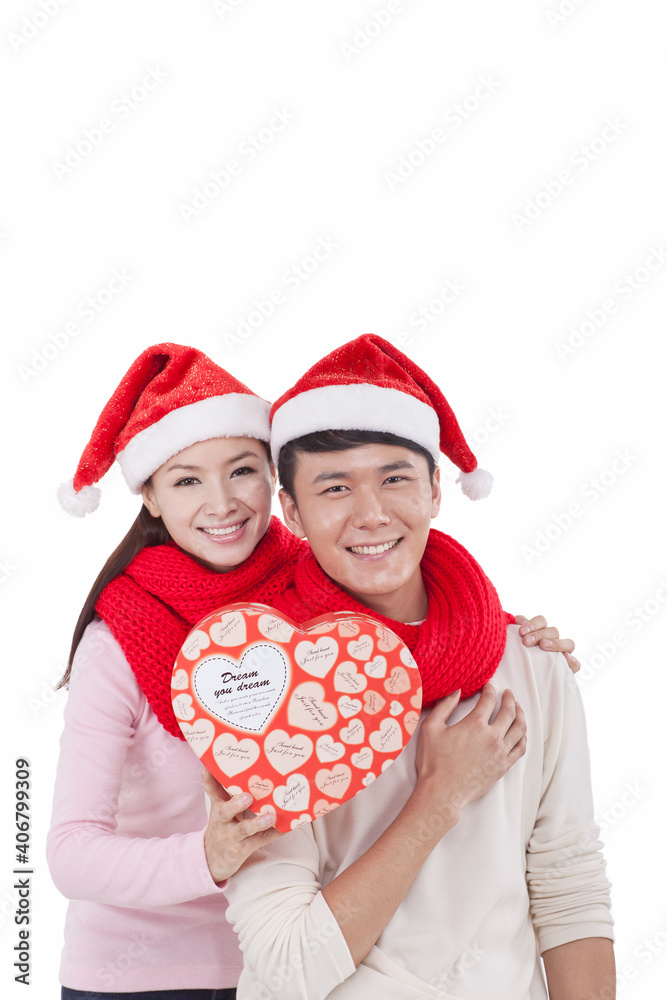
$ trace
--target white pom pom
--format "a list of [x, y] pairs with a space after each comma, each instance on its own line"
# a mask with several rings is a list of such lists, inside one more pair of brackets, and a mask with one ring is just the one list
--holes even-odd
[[469, 498], [473, 500], [481, 499], [487, 497], [490, 493], [492, 488], [493, 478], [489, 472], [480, 468], [477, 468], [471, 472], [460, 474], [456, 481], [461, 484], [462, 492]]
[[101, 494], [100, 488], [93, 486], [85, 486], [78, 493], [73, 490], [73, 479], [61, 484], [57, 491], [58, 500], [62, 508], [68, 513], [74, 516], [81, 517], [96, 510], [99, 505]]

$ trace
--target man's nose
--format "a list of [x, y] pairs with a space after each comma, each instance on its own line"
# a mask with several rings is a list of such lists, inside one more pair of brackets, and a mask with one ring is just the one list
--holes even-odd
[[374, 489], [362, 489], [355, 494], [352, 516], [352, 523], [355, 528], [365, 530], [373, 530], [389, 523], [391, 518], [386, 508], [385, 501], [380, 492]]

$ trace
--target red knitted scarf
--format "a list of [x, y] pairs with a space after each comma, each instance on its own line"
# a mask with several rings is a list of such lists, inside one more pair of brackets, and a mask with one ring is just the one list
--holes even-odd
[[105, 587], [96, 605], [96, 611], [108, 626], [123, 650], [146, 697], [162, 726], [172, 735], [183, 738], [171, 706], [170, 685], [172, 669], [181, 645], [192, 627], [215, 609], [235, 601], [256, 601], [272, 605], [292, 580], [296, 560], [305, 547], [277, 518], [272, 517], [270, 527], [249, 559], [238, 568], [226, 573], [215, 572], [198, 563], [174, 544], [146, 547], [137, 555], [123, 572]]
[[493, 675], [503, 654], [506, 640], [506, 625], [514, 622], [514, 617], [502, 609], [496, 590], [477, 562], [464, 547], [449, 536], [432, 528], [421, 564], [421, 568], [428, 597], [428, 616], [420, 626], [410, 625], [389, 619], [361, 605], [343, 591], [322, 570], [308, 549], [296, 565], [293, 585], [273, 602], [275, 607], [299, 623], [328, 612], [343, 610], [369, 614], [398, 634], [412, 652], [419, 667], [423, 685], [423, 705], [429, 705], [461, 687], [464, 698], [478, 691]]

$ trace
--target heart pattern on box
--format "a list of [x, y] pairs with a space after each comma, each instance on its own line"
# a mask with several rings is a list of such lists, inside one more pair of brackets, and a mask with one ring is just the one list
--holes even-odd
[[276, 811], [276, 829], [286, 832], [323, 815], [366, 789], [400, 753], [416, 729], [421, 703], [421, 683], [416, 663], [398, 636], [368, 616], [338, 612], [298, 625], [266, 605], [237, 603], [218, 610], [199, 622], [185, 639], [172, 673], [172, 705], [183, 734], [204, 765], [229, 791], [248, 790], [254, 799], [253, 812]]

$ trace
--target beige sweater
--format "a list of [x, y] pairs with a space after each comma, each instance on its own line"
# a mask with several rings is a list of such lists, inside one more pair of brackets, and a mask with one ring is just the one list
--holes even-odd
[[[589, 937], [613, 937], [608, 884], [593, 814], [585, 723], [578, 687], [561, 655], [523, 647], [516, 626], [509, 627], [507, 649], [492, 681], [499, 696], [509, 686], [527, 714], [528, 752], [482, 799], [470, 805], [457, 825], [445, 835], [428, 858], [400, 906], [363, 962], [355, 969], [344, 938], [320, 890], [364, 853], [402, 808], [416, 782], [415, 755], [419, 729], [398, 759], [356, 798], [309, 825], [302, 826], [257, 852], [228, 883], [229, 918], [239, 936], [245, 963], [238, 990], [238, 1000], [276, 997], [282, 1000], [380, 1000], [421, 998], [493, 1000], [542, 1000], [547, 996], [538, 953], [569, 941]], [[450, 724], [470, 712], [478, 696], [459, 703]]]

